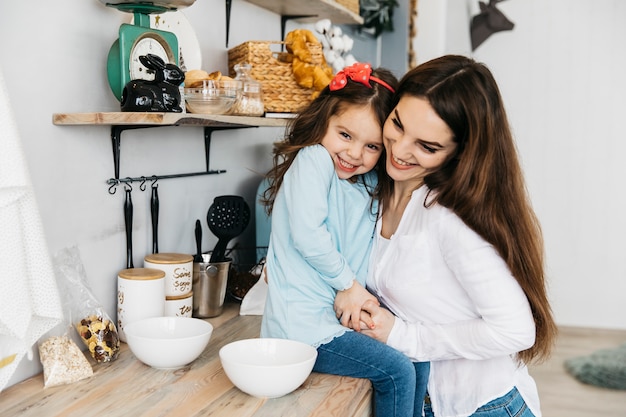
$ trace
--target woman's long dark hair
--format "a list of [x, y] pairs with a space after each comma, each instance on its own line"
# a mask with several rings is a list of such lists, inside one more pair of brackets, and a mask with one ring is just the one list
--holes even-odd
[[[320, 143], [327, 132], [330, 118], [340, 114], [350, 106], [358, 106], [369, 105], [374, 112], [381, 129], [392, 107], [392, 100], [393, 94], [389, 89], [374, 81], [370, 82], [371, 88], [357, 82], [348, 79], [347, 84], [339, 90], [331, 91], [328, 86], [323, 89], [317, 98], [299, 112], [297, 116], [289, 123], [286, 136], [283, 140], [274, 144], [273, 155], [273, 167], [266, 176], [269, 181], [269, 187], [263, 194], [261, 201], [265, 206], [267, 213], [271, 214], [273, 204], [284, 177], [300, 149]], [[388, 70], [380, 68], [373, 70], [372, 75], [382, 80], [395, 89], [397, 82], [396, 77]], [[375, 168], [379, 172], [384, 172], [385, 160], [384, 150]]]
[[[404, 95], [426, 99], [451, 130], [457, 146], [456, 153], [437, 171], [426, 176], [424, 181], [431, 191], [424, 204], [428, 206], [438, 203], [454, 211], [467, 225], [492, 244], [505, 261], [529, 300], [536, 326], [536, 340], [534, 346], [518, 354], [518, 358], [527, 363], [533, 360], [542, 360], [548, 357], [557, 333], [547, 295], [544, 271], [544, 250], [541, 228], [529, 200], [515, 145], [499, 89], [488, 67], [464, 56], [448, 55], [427, 62], [409, 71], [401, 80], [394, 101], [394, 107]], [[382, 192], [383, 207], [393, 191], [393, 183], [385, 182]]]

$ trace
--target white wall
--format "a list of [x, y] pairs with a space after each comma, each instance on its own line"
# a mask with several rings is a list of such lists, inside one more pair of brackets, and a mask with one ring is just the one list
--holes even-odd
[[[626, 329], [626, 216], [625, 164], [626, 138], [622, 124], [626, 110], [626, 80], [623, 75], [626, 63], [626, 3], [620, 0], [509, 0], [498, 4], [498, 8], [515, 24], [514, 31], [495, 33], [475, 50], [474, 57], [490, 67], [499, 83], [518, 144], [530, 194], [544, 230], [551, 299], [557, 322], [563, 325]], [[419, 23], [417, 56], [420, 62], [445, 53], [470, 54], [468, 27], [450, 23], [450, 15], [468, 14], [467, 24], [473, 12], [475, 0], [447, 0], [448, 14], [436, 14], [433, 9], [442, 8], [440, 0], [419, 0], [420, 20], [431, 20], [428, 24]], [[433, 20], [447, 27], [444, 32], [439, 25], [431, 25]]]

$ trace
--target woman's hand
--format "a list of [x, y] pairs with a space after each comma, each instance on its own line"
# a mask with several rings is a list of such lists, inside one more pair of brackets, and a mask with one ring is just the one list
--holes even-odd
[[371, 303], [375, 305], [379, 305], [378, 300], [359, 283], [355, 280], [349, 289], [338, 291], [334, 303], [334, 309], [337, 317], [343, 326], [351, 328], [356, 331], [361, 331], [361, 320], [363, 320], [366, 327], [370, 328], [375, 324], [366, 316], [361, 317], [362, 306], [367, 302]]
[[395, 321], [395, 316], [388, 310], [380, 306], [378, 302], [375, 303], [368, 301], [362, 305], [361, 321], [366, 322], [367, 327], [362, 328], [364, 334], [382, 342], [386, 343]]

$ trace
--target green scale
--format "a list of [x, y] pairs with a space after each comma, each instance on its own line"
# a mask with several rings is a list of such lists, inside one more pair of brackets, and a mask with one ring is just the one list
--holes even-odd
[[163, 13], [193, 4], [194, 0], [183, 0], [161, 1], [149, 3], [129, 0], [120, 2], [100, 0], [106, 6], [116, 8], [121, 11], [134, 14], [133, 24], [122, 24], [119, 29], [119, 37], [110, 48], [107, 61], [107, 72], [110, 88], [117, 99], [121, 100], [123, 88], [129, 81], [137, 79], [153, 80], [153, 75], [148, 72], [138, 58], [143, 55], [152, 54], [159, 56], [164, 62], [179, 65], [179, 49], [177, 36], [173, 33], [156, 29], [150, 27], [150, 14]]

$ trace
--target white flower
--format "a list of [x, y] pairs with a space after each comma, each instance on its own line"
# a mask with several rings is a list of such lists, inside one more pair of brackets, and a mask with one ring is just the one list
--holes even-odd
[[315, 23], [315, 29], [318, 33], [323, 34], [324, 34], [328, 33], [332, 25], [332, 23], [330, 19], [322, 19]]
[[357, 62], [354, 56], [350, 52], [354, 45], [353, 39], [343, 33], [341, 28], [337, 26], [332, 26], [331, 19], [321, 19], [315, 23], [315, 30], [322, 35], [320, 41], [322, 45], [324, 57], [326, 61], [332, 68], [335, 73], [344, 69], [344, 67], [351, 65]]
[[344, 58], [340, 56], [338, 56], [332, 65], [334, 71], [337, 72], [341, 71], [346, 65], [345, 64]]
[[330, 48], [340, 53], [344, 51], [344, 41], [343, 37], [334, 37], [330, 39]]
[[350, 52], [352, 50], [354, 43], [353, 39], [349, 37], [350, 36], [344, 34], [342, 37], [343, 43], [343, 52], [346, 53]]
[[327, 49], [323, 51], [326, 62], [330, 65], [332, 65], [339, 56], [337, 52], [331, 49]]
[[341, 37], [343, 34], [342, 30], [340, 27], [336, 26], [333, 27], [332, 26], [329, 32], [330, 33], [330, 37]]
[[350, 66], [358, 62], [355, 57], [351, 54], [348, 54], [348, 55], [344, 57], [345, 65], [346, 66]]

